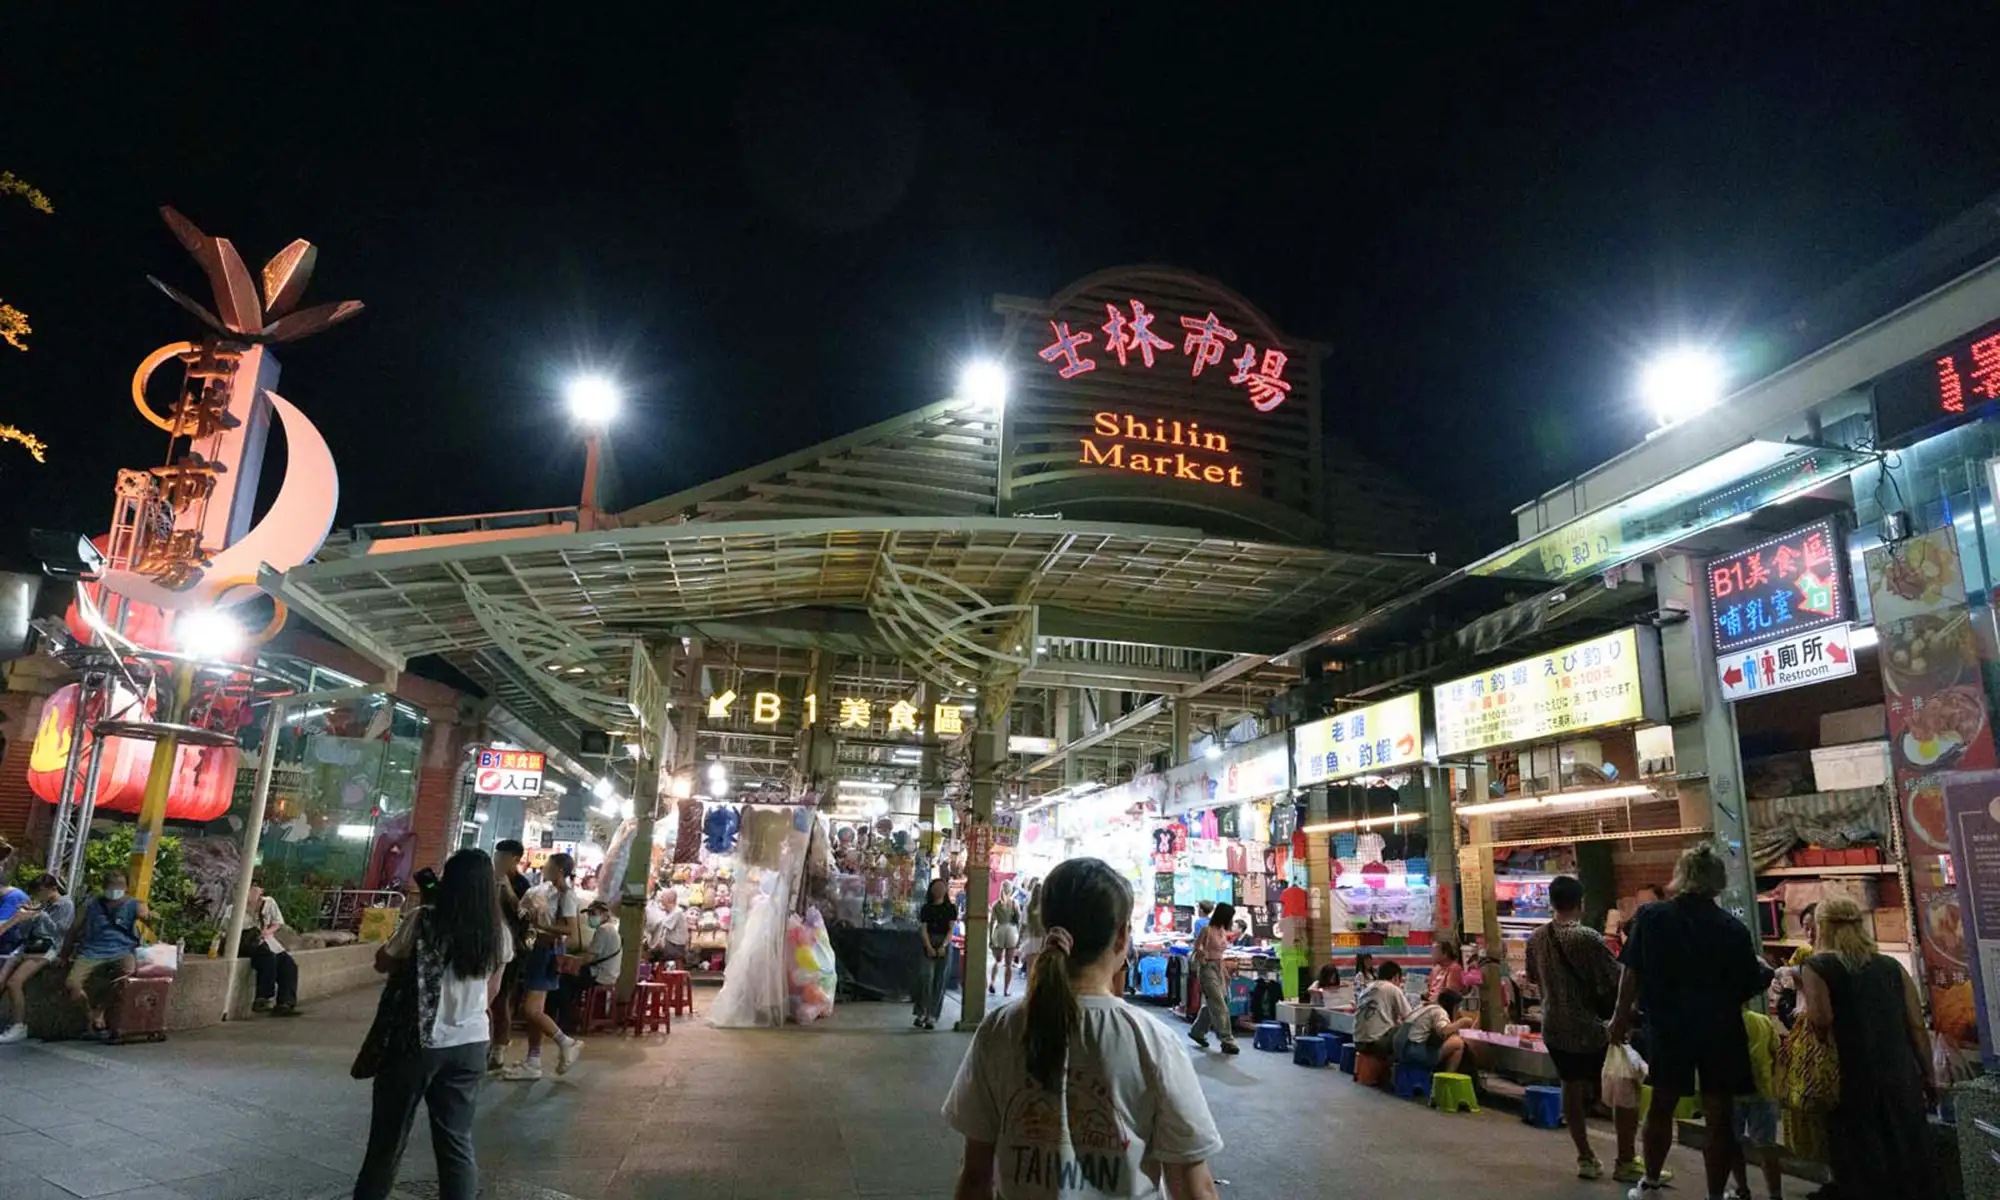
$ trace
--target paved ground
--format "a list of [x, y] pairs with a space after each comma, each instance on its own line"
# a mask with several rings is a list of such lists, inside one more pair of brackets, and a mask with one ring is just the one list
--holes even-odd
[[[903, 1006], [855, 1004], [808, 1031], [722, 1031], [684, 1020], [668, 1038], [595, 1038], [573, 1074], [532, 1085], [489, 1083], [479, 1101], [478, 1152], [488, 1196], [504, 1200], [765, 1197], [913, 1200], [948, 1196], [959, 1151], [936, 1110], [967, 1042], [965, 1035], [911, 1031]], [[232, 1024], [151, 1045], [108, 1047], [73, 1044], [0, 1046], [0, 1197], [28, 1200], [116, 1195], [122, 1200], [317, 1200], [347, 1195], [365, 1138], [369, 1090], [345, 1073], [373, 1005], [373, 992], [323, 1003], [306, 1019]], [[1225, 1198], [1403, 1195], [1612, 1198], [1624, 1189], [1572, 1179], [1567, 1136], [1533, 1129], [1500, 1112], [1449, 1116], [1354, 1085], [1346, 1075], [1293, 1067], [1288, 1056], [1256, 1052], [1232, 1059], [1209, 1053], [1196, 1064], [1228, 1147], [1214, 1164]], [[420, 1115], [398, 1194], [416, 1200], [435, 1195], [435, 1168]], [[1692, 1153], [1677, 1148], [1674, 1165], [1691, 1181], [1700, 1168]]]

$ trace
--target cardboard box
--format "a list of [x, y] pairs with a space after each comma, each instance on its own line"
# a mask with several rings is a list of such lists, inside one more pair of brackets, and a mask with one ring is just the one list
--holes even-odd
[[1873, 935], [1878, 943], [1889, 943], [1906, 944], [1909, 940], [1909, 932], [1907, 910], [1900, 908], [1879, 908], [1869, 915], [1872, 921]]
[[1890, 778], [1889, 743], [1885, 740], [1818, 748], [1811, 752], [1815, 788], [1822, 792], [1868, 788], [1884, 786]]
[[1859, 708], [1824, 714], [1820, 719], [1820, 742], [1822, 746], [1838, 746], [1851, 743], [1885, 739], [1887, 735], [1885, 706], [1877, 704]]

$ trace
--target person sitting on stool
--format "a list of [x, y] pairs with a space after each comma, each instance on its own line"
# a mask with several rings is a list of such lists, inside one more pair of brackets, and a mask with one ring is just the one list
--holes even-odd
[[295, 960], [279, 940], [278, 933], [286, 921], [279, 904], [254, 881], [249, 905], [256, 922], [256, 929], [245, 929], [243, 955], [249, 959], [256, 977], [256, 987], [252, 1010], [282, 1017], [298, 1017], [297, 1000], [298, 969]]

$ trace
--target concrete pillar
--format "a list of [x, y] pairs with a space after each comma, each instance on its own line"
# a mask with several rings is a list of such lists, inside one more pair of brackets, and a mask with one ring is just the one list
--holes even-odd
[[1689, 619], [1661, 629], [1661, 645], [1669, 716], [1674, 722], [1676, 761], [1680, 773], [1700, 776], [1680, 784], [1684, 822], [1709, 826], [1728, 867], [1728, 886], [1717, 902], [1751, 928], [1754, 882], [1746, 849], [1749, 837], [1748, 813], [1741, 782], [1743, 774], [1738, 729], [1733, 706], [1723, 699], [1710, 632], [1712, 625], [1701, 562], [1682, 556], [1664, 562], [1654, 573], [1661, 609], [1689, 613]]
[[[985, 970], [989, 949], [988, 911], [991, 870], [989, 858], [967, 858], [967, 898], [965, 916], [965, 948], [962, 966], [961, 1017], [957, 1028], [964, 1032], [976, 1029], [985, 1014]], [[1005, 764], [1006, 710], [993, 711], [982, 694], [975, 717], [975, 727], [971, 742], [971, 787], [969, 807], [971, 824], [991, 824], [998, 787], [995, 772]]]
[[1453, 937], [1459, 912], [1459, 877], [1456, 847], [1456, 821], [1453, 814], [1452, 773], [1449, 767], [1423, 767], [1423, 784], [1427, 815], [1428, 856], [1437, 903], [1434, 936]]
[[1497, 894], [1495, 885], [1492, 817], [1470, 817], [1471, 844], [1465, 852], [1477, 856], [1477, 889], [1468, 889], [1463, 898], [1467, 916], [1465, 927], [1483, 939], [1487, 958], [1494, 961], [1482, 965], [1480, 1002], [1481, 1028], [1494, 1032], [1505, 1026], [1506, 1012], [1501, 983], [1501, 967], [1505, 960], [1504, 942], [1497, 912]]
[[412, 810], [412, 830], [417, 840], [413, 860], [417, 867], [428, 866], [439, 869], [458, 844], [459, 826], [465, 815], [460, 809], [466, 750], [477, 738], [479, 727], [462, 723], [456, 707], [431, 707], [426, 709], [429, 722], [423, 737]]
[[[1328, 892], [1332, 885], [1331, 833], [1316, 833], [1307, 835], [1308, 916], [1307, 921], [1307, 947], [1310, 965], [1315, 968], [1327, 959], [1336, 931], [1333, 925]], [[1328, 821], [1328, 788], [1314, 787], [1306, 790], [1307, 813], [1303, 824], [1310, 826]], [[1281, 980], [1287, 995], [1291, 995], [1298, 986], [1296, 979]]]
[[1177, 763], [1188, 761], [1192, 757], [1193, 717], [1191, 700], [1177, 697], [1172, 703], [1172, 762]]

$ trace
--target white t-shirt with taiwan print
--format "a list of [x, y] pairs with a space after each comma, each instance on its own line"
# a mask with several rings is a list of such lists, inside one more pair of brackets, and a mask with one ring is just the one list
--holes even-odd
[[998, 1200], [1037, 1200], [1062, 1196], [1159, 1197], [1162, 1164], [1203, 1162], [1222, 1150], [1222, 1142], [1186, 1050], [1165, 1025], [1113, 996], [1080, 997], [1081, 1022], [1070, 1043], [1066, 1092], [1060, 1097], [1043, 1090], [1028, 1074], [1024, 1056], [1025, 1001], [989, 1013], [976, 1033], [942, 1111], [948, 1123], [967, 1139], [994, 1144]]

